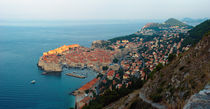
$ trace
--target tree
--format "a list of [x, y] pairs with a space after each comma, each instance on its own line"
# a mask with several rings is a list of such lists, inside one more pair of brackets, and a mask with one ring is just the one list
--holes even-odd
[[113, 63], [117, 63], [119, 60], [116, 58], [114, 58]]
[[103, 66], [102, 69], [106, 71], [107, 69], [108, 71], [108, 66]]
[[173, 62], [171, 61], [177, 56], [174, 54], [169, 54], [168, 59], [169, 62]]
[[156, 71], [158, 71], [162, 69], [163, 68], [163, 64], [161, 63], [160, 63], [156, 66], [155, 70], [156, 68]]
[[158, 71], [159, 71], [163, 68], [163, 64], [161, 63], [159, 63], [156, 67], [151, 73], [150, 71], [149, 78], [153, 79], [154, 74]]
[[125, 48], [125, 47], [121, 45], [120, 47], [119, 45], [119, 49]]
[[88, 94], [89, 92], [89, 90], [85, 90], [85, 93]]
[[148, 69], [150, 68], [144, 68], [144, 72], [147, 74], [150, 72], [152, 72]]

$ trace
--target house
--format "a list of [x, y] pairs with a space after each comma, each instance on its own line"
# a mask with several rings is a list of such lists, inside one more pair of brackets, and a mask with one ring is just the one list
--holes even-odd
[[113, 79], [115, 72], [114, 70], [110, 70], [109, 72], [108, 70], [107, 77], [110, 81], [111, 80]]
[[123, 79], [128, 79], [129, 77], [129, 75], [128, 74], [124, 74], [123, 77]]
[[122, 43], [128, 43], [130, 41], [126, 40], [122, 40]]
[[117, 83], [116, 88], [120, 89], [122, 86], [122, 84], [118, 84]]
[[83, 108], [81, 107], [83, 107], [87, 104], [88, 104], [91, 99], [88, 95], [87, 97], [86, 97], [79, 102], [78, 104], [78, 108], [81, 109]]
[[97, 77], [96, 79], [95, 77], [94, 79], [84, 85], [80, 88], [77, 90], [82, 91], [84, 91], [89, 89], [93, 87], [98, 81]]
[[130, 71], [127, 71], [124, 73], [130, 75], [131, 74]]
[[119, 74], [116, 74], [115, 78], [119, 79], [120, 81], [120, 77]]
[[141, 80], [145, 80], [144, 79], [146, 75], [145, 71], [144, 73], [143, 71], [141, 75]]

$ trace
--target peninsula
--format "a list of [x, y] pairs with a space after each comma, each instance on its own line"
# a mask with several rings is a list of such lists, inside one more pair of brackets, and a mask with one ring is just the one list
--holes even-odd
[[103, 66], [107, 66], [111, 64], [114, 57], [121, 51], [114, 51], [96, 48], [97, 47], [93, 47], [95, 44], [90, 48], [83, 47], [77, 44], [72, 44], [74, 45], [65, 45], [56, 49], [48, 51], [49, 52], [44, 52], [42, 57], [40, 57], [38, 64], [38, 66], [42, 69], [47, 72], [61, 72], [63, 67], [71, 67], [88, 68], [92, 69], [98, 72], [99, 72], [102, 70]]

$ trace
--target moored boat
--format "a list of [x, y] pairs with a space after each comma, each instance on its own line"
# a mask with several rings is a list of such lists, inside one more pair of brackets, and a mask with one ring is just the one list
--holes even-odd
[[33, 80], [32, 79], [31, 84], [35, 84], [36, 82], [37, 81]]

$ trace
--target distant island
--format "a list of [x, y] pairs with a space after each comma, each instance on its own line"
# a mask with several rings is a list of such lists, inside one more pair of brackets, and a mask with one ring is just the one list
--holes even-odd
[[[76, 108], [80, 109], [81, 108], [88, 109], [97, 108], [101, 108], [113, 102], [126, 95], [134, 90], [141, 88], [145, 82], [149, 79], [154, 78], [155, 73], [172, 62], [174, 59], [182, 53], [190, 49], [191, 46], [199, 41], [203, 37], [192, 37], [193, 33], [193, 26], [188, 25], [177, 20], [172, 17], [163, 23], [149, 23], [135, 33], [130, 35], [115, 38], [107, 40], [108, 41], [103, 40], [93, 41], [91, 48], [84, 47], [77, 44], [71, 45], [65, 45], [54, 50], [43, 53], [43, 56], [39, 58], [38, 66], [42, 69], [47, 72], [61, 72], [64, 67], [70, 68], [74, 67], [83, 68], [89, 68], [94, 70], [98, 72], [98, 76], [77, 90], [72, 93], [76, 96]], [[160, 99], [156, 97], [149, 97], [155, 101]], [[200, 36], [205, 31], [201, 31]]]

